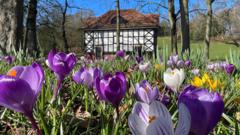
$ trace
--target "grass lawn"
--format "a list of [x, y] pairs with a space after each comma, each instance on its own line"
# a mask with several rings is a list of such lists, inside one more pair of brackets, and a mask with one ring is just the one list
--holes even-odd
[[[226, 44], [221, 42], [212, 41], [210, 47], [210, 59], [215, 60], [225, 59], [225, 57], [229, 54], [230, 50], [239, 52], [240, 54], [240, 48], [230, 44]], [[158, 37], [158, 48], [161, 49], [167, 46], [169, 51], [170, 51], [170, 37]], [[203, 49], [204, 47], [204, 41], [191, 41], [191, 50], [199, 49]], [[179, 53], [181, 50], [181, 44], [179, 41], [178, 46]]]

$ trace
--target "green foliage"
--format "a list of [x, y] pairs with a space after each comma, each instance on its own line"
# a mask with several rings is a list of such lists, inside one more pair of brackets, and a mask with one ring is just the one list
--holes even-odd
[[[233, 45], [227, 44], [221, 42], [215, 41], [211, 41], [210, 46], [210, 59], [213, 60], [224, 60], [229, 54], [230, 56], [230, 50], [234, 51], [236, 54], [239, 53], [240, 53], [240, 48]], [[166, 48], [167, 46], [169, 53], [171, 49], [170, 42], [170, 38], [168, 37], [159, 37], [158, 40], [158, 47], [161, 51], [165, 46]], [[191, 51], [194, 52], [199, 51], [203, 51], [204, 45], [204, 41], [195, 41], [191, 40]], [[181, 52], [181, 44], [179, 40], [178, 45], [178, 52]], [[191, 56], [194, 57], [194, 56], [195, 55]]]
[[[154, 85], [159, 87], [160, 91], [164, 93], [165, 89], [163, 86], [163, 73], [166, 68], [166, 61], [169, 56], [169, 50], [166, 43], [168, 39], [166, 37], [164, 45], [159, 46], [158, 56], [157, 60], [147, 59], [152, 62], [152, 68], [146, 73], [135, 71], [127, 74], [128, 78], [128, 89], [125, 97], [121, 104], [120, 118], [118, 122], [114, 124], [114, 116], [115, 114], [114, 109], [111, 105], [98, 100], [97, 100], [93, 90], [85, 86], [76, 84], [71, 80], [71, 76], [65, 79], [59, 96], [57, 100], [54, 104], [50, 104], [53, 86], [55, 85], [55, 76], [43, 62], [42, 64], [45, 71], [46, 79], [34, 110], [34, 115], [45, 135], [70, 134], [93, 135], [91, 134], [112, 135], [121, 135], [130, 134], [127, 122], [128, 117], [136, 100], [134, 96], [134, 85], [144, 79], [146, 79]], [[217, 90], [223, 96], [225, 104], [224, 114], [221, 120], [212, 133], [212, 134], [217, 135], [233, 134], [236, 133], [239, 126], [235, 116], [236, 112], [240, 112], [240, 106], [235, 102], [236, 98], [240, 97], [240, 87], [237, 82], [240, 78], [239, 72], [232, 76], [230, 76], [222, 72], [217, 72], [211, 73], [206, 70], [206, 64], [203, 60], [202, 55], [202, 49], [197, 49], [193, 51], [192, 50], [190, 59], [193, 64], [193, 68], [199, 68], [201, 73], [202, 74], [208, 72], [212, 77], [220, 79], [224, 86], [222, 89]], [[1, 108], [0, 111], [0, 134], [16, 134], [15, 130], [23, 134], [27, 134], [31, 128], [30, 125], [23, 115], [18, 113], [13, 112], [7, 109]], [[125, 71], [136, 62], [133, 60], [127, 60], [119, 59], [111, 62], [107, 61], [101, 61], [94, 64], [94, 66], [99, 66], [106, 72]], [[0, 63], [0, 73], [3, 74], [7, 72], [13, 65], [27, 65], [31, 63], [31, 60], [22, 59], [21, 61], [17, 61], [12, 65], [7, 65], [4, 63]], [[240, 67], [240, 54], [232, 50], [226, 58], [226, 60], [236, 65], [239, 71]], [[177, 121], [177, 98], [173, 95], [172, 98], [171, 103], [167, 106], [170, 111], [175, 124]], [[190, 69], [186, 69], [186, 75], [185, 84], [189, 84], [194, 76], [191, 74]], [[154, 68], [154, 64], [159, 64], [160, 62], [161, 68], [159, 69]], [[82, 65], [77, 65], [74, 70], [76, 71]], [[184, 55], [183, 58], [187, 59]]]

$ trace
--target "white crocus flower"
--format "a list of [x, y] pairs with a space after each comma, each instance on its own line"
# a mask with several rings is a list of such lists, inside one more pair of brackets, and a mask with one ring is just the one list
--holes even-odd
[[163, 79], [164, 77], [164, 83], [169, 87], [176, 92], [178, 91], [183, 82], [185, 78], [185, 74], [183, 69], [173, 69], [173, 70], [169, 68], [164, 72], [164, 74]]
[[150, 68], [151, 67], [151, 63], [149, 62], [145, 63], [140, 63], [139, 66], [139, 70], [143, 72], [147, 72]]

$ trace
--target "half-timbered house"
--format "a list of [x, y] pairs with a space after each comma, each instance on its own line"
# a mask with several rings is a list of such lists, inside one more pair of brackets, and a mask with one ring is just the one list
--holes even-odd
[[[127, 52], [131, 52], [140, 51], [144, 53], [149, 52], [156, 54], [157, 40], [157, 34], [159, 27], [159, 15], [153, 14], [144, 14], [132, 9], [127, 10], [120, 10], [120, 49]], [[85, 20], [83, 25], [84, 35], [84, 43], [86, 52], [101, 53], [105, 54], [114, 53], [117, 51], [116, 36], [116, 11], [112, 10], [99, 17], [92, 17]]]

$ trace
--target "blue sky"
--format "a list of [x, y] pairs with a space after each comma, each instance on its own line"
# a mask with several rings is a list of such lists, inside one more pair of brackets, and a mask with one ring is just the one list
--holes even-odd
[[[96, 16], [102, 15], [103, 14], [109, 10], [114, 9], [115, 7], [115, 0], [70, 0], [70, 2], [71, 4], [85, 9], [89, 9], [93, 10]], [[120, 0], [121, 8], [127, 9], [132, 8], [136, 8], [138, 3], [133, 1], [136, 1], [134, 0]], [[75, 12], [75, 10], [72, 10], [72, 12]]]
[[[69, 3], [72, 5], [80, 7], [85, 9], [89, 9], [93, 10], [95, 15], [98, 16], [102, 15], [103, 14], [109, 10], [114, 9], [115, 9], [115, 0], [69, 0]], [[120, 4], [122, 9], [139, 8], [142, 4], [136, 1], [141, 1], [139, 0], [120, 0]], [[157, 11], [156, 6], [154, 9], [154, 6], [150, 6], [143, 8], [141, 11], [145, 13], [153, 12], [156, 13], [165, 13], [163, 12], [167, 10], [162, 9], [158, 9]], [[206, 7], [205, 6], [205, 0], [190, 0], [189, 6], [191, 7], [198, 6], [202, 8]], [[168, 1], [166, 0], [144, 0], [147, 1], [153, 1], [157, 2], [162, 1]], [[75, 9], [73, 9], [68, 12], [70, 13], [74, 13], [78, 11]], [[176, 8], [178, 8], [178, 1], [180, 0], [176, 0]], [[230, 3], [235, 0], [226, 0], [231, 2], [228, 3]], [[63, 1], [65, 0], [61, 0]], [[167, 6], [167, 3], [166, 4]]]

